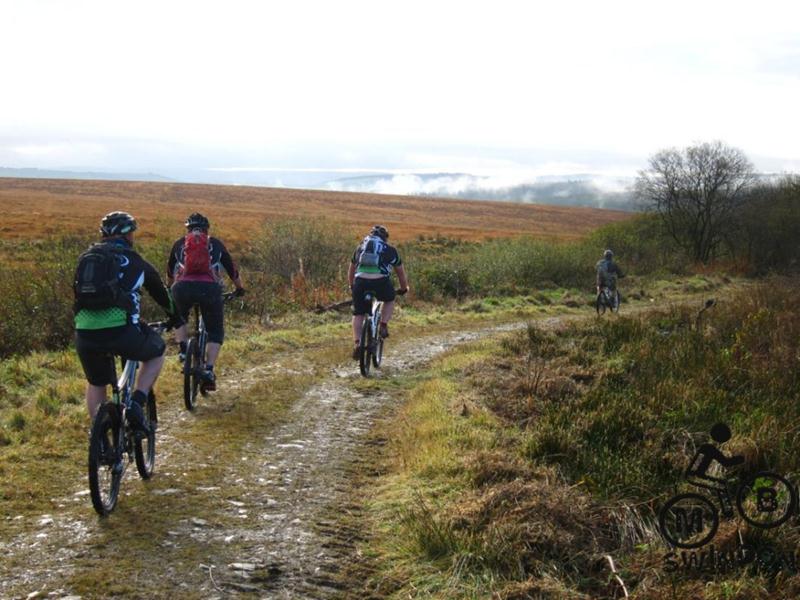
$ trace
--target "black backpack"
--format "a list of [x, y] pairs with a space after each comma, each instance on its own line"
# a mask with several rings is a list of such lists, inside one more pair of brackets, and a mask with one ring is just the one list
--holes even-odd
[[133, 302], [128, 292], [121, 287], [120, 282], [124, 256], [122, 248], [106, 243], [98, 243], [93, 245], [80, 256], [75, 274], [73, 287], [75, 299], [74, 309], [76, 313], [82, 309], [97, 310], [119, 307], [129, 313], [133, 311]]

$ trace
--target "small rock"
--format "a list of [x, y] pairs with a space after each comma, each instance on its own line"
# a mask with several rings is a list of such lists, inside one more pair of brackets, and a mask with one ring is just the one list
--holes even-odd
[[203, 519], [195, 517], [194, 516], [191, 520], [192, 524], [197, 525], [195, 526], [203, 527], [208, 525], [207, 521]]
[[167, 530], [167, 535], [175, 537], [176, 536], [180, 535], [179, 532], [170, 530], [168, 532]]
[[256, 569], [256, 565], [252, 563], [232, 563], [228, 565], [228, 567], [235, 570], [248, 571], [253, 571]]
[[90, 490], [86, 489], [88, 490], [83, 490], [75, 493], [74, 496], [77, 497], [81, 497], [86, 496], [90, 494]]
[[169, 489], [159, 490], [155, 490], [152, 494], [159, 495], [169, 495], [179, 493], [180, 491], [179, 489], [171, 488], [167, 488]]
[[26, 600], [34, 600], [34, 599], [42, 597], [43, 593], [44, 593], [43, 590], [39, 590], [31, 593], [26, 596]]
[[224, 542], [227, 544], [232, 542], [235, 536], [233, 535], [229, 535], [224, 538]]
[[44, 526], [53, 524], [54, 522], [53, 518], [48, 515], [46, 515], [40, 519], [38, 523], [40, 526]]
[[236, 507], [241, 507], [245, 506], [245, 503], [244, 502], [232, 500], [228, 500], [228, 502], [232, 505]]

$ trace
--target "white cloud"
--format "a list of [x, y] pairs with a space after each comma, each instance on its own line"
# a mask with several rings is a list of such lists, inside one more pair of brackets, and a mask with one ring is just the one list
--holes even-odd
[[[572, 150], [645, 156], [662, 147], [720, 138], [755, 154], [800, 159], [800, 120], [794, 117], [800, 101], [798, 21], [800, 2], [765, 0], [759, 3], [682, 0], [656, 6], [641, 1], [515, 2], [406, 2], [342, 1], [338, 2], [172, 1], [107, 2], [102, 0], [23, 0], [0, 3], [0, 49], [6, 93], [0, 96], [0, 137], [18, 135], [60, 140], [73, 138], [159, 140], [177, 153], [193, 147], [235, 149], [238, 156], [268, 150], [275, 156], [292, 146], [300, 156], [309, 148], [325, 148], [337, 165], [364, 166], [372, 148], [446, 146], [459, 149], [408, 158], [427, 167], [463, 170], [525, 167], [525, 161], [485, 157], [487, 148], [535, 148], [561, 155]], [[76, 148], [89, 161], [102, 161], [104, 154]], [[63, 160], [59, 152], [41, 154], [41, 159]]]

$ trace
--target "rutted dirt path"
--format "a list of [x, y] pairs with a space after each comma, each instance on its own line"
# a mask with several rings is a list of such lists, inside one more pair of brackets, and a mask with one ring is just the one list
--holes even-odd
[[[9, 519], [0, 538], [0, 598], [66, 597], [72, 593], [70, 583], [87, 571], [102, 570], [104, 552], [121, 550], [114, 540], [116, 527], [142, 528], [148, 555], [136, 559], [145, 562], [149, 581], [157, 581], [163, 597], [224, 597], [237, 594], [282, 598], [331, 596], [339, 590], [336, 575], [358, 532], [346, 532], [330, 516], [347, 509], [346, 500], [351, 491], [351, 475], [371, 467], [368, 452], [363, 451], [371, 426], [392, 407], [393, 394], [370, 387], [360, 392], [354, 384], [361, 378], [356, 365], [351, 363], [335, 367], [291, 406], [278, 425], [247, 443], [238, 461], [229, 461], [222, 475], [190, 488], [186, 478], [187, 460], [195, 460], [191, 468], [203, 469], [215, 456], [192, 456], [192, 449], [183, 446], [180, 434], [190, 417], [174, 404], [162, 412], [156, 477], [145, 487], [138, 483], [132, 464], [124, 480], [120, 504], [110, 519], [98, 520], [91, 509], [83, 473], [77, 469], [74, 489], [61, 491], [50, 514], [30, 514]], [[390, 338], [382, 370], [375, 377], [389, 380], [393, 374], [410, 371], [455, 345], [521, 327], [520, 323], [405, 340]], [[125, 508], [127, 494], [142, 494], [157, 515], [160, 502], [186, 499], [185, 517], [169, 523], [141, 523], [142, 514]], [[233, 399], [249, 385], [266, 381], [281, 368], [279, 364], [258, 366], [233, 381], [223, 383]], [[176, 548], [191, 549], [192, 564], [177, 564], [159, 556]], [[212, 509], [191, 506], [192, 493], [213, 497]], [[92, 597], [105, 597], [105, 591], [99, 588]], [[236, 411], [235, 400], [222, 409]]]
[[[342, 586], [336, 576], [352, 549], [350, 544], [358, 532], [342, 530], [341, 523], [331, 517], [332, 511], [347, 511], [346, 500], [351, 493], [350, 476], [357, 470], [370, 468], [369, 456], [360, 451], [372, 426], [391, 406], [392, 394], [381, 391], [357, 391], [351, 383], [361, 375], [350, 365], [335, 369], [331, 376], [311, 388], [292, 407], [285, 423], [260, 439], [254, 440], [246, 449], [253, 485], [250, 492], [236, 503], [242, 514], [255, 513], [253, 519], [242, 519], [242, 527], [227, 529], [227, 534], [240, 542], [240, 557], [227, 565], [209, 565], [211, 573], [204, 587], [208, 592], [234, 590], [258, 592], [277, 598], [315, 597], [324, 598], [336, 594]], [[384, 367], [378, 376], [383, 378], [415, 368], [451, 347], [488, 335], [519, 328], [516, 324], [400, 342], [394, 349], [388, 343]], [[227, 477], [231, 482], [241, 477], [241, 469], [232, 467]]]

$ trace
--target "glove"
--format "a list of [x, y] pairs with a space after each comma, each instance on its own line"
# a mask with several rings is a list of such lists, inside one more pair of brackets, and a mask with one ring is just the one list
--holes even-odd
[[234, 295], [236, 297], [241, 297], [245, 295], [246, 291], [243, 287], [239, 287], [241, 288], [236, 288]]
[[408, 292], [408, 288], [406, 287], [407, 288], [402, 288], [397, 290], [396, 293], [399, 295], [404, 295]]

